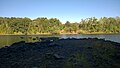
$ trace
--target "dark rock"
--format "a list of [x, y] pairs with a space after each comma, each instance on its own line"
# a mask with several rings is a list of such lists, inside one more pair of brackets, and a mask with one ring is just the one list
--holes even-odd
[[33, 38], [33, 40], [36, 40], [36, 38]]
[[53, 53], [52, 55], [52, 53], [47, 53], [46, 52], [45, 57], [48, 59], [52, 58]]
[[86, 47], [89, 49], [93, 49], [93, 47]]
[[27, 43], [25, 44], [32, 45], [37, 45], [37, 43]]
[[51, 47], [55, 46], [59, 46], [59, 44], [57, 43], [50, 43], [49, 46]]
[[64, 57], [57, 54], [53, 54], [53, 56], [56, 60], [63, 59], [64, 59]]
[[52, 37], [48, 38], [41, 38], [39, 39], [43, 42], [51, 42], [59, 40], [59, 38], [55, 37]]
[[105, 39], [104, 39], [100, 39], [98, 40], [105, 41]]
[[80, 40], [87, 40], [87, 38], [83, 38]]
[[79, 40], [76, 38], [70, 38], [73, 40]]
[[[90, 68], [94, 68], [94, 64], [95, 66], [96, 64], [95, 68], [100, 68], [99, 66], [102, 66], [100, 67], [103, 68], [105, 67], [101, 64], [104, 63], [105, 63], [106, 66], [110, 66], [109, 68], [111, 67], [112, 68], [111, 65], [110, 64], [116, 64], [116, 68], [120, 68], [117, 66], [119, 63], [120, 58], [120, 53], [119, 48], [120, 50], [120, 44], [115, 42], [107, 42], [104, 40], [102, 41], [98, 39], [85, 39], [87, 38], [81, 39], [77, 39], [77, 40], [73, 38], [71, 39], [61, 39], [61, 40], [57, 38], [43, 38], [42, 41], [46, 41], [44, 42], [33, 42], [35, 43], [29, 42], [25, 43], [25, 41], [17, 42], [11, 45], [12, 46], [5, 47], [0, 49], [0, 68], [14, 68], [13, 66], [17, 67], [18, 68], [25, 68], [38, 67], [36, 66], [40, 67], [40, 65], [44, 65], [49, 68], [62, 68], [64, 67], [64, 63], [66, 63], [70, 61], [70, 63], [74, 63], [72, 64], [77, 65], [77, 68], [82, 67], [84, 67], [85, 63], [94, 63], [89, 65]], [[110, 47], [109, 49], [109, 43], [111, 47], [112, 45], [113, 47], [114, 48]], [[103, 45], [108, 45], [107, 47]], [[107, 64], [108, 60], [109, 62], [109, 64]], [[80, 53], [81, 55], [77, 54]], [[55, 67], [53, 66], [58, 65]], [[82, 57], [84, 59], [81, 59]], [[79, 60], [80, 58], [80, 61], [77, 60]], [[97, 64], [99, 65], [98, 67]], [[100, 44], [97, 44], [98, 43]], [[103, 46], [105, 47], [102, 47]]]
[[94, 40], [98, 40], [98, 38], [93, 38]]
[[14, 43], [9, 47], [17, 47], [17, 45], [25, 45], [25, 41], [21, 41], [19, 42]]
[[34, 68], [40, 68], [38, 67], [31, 67]]

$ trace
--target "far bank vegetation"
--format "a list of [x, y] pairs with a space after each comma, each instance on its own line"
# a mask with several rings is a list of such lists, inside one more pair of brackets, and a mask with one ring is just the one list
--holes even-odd
[[79, 22], [72, 22], [66, 21], [65, 25], [64, 23], [63, 25], [62, 23], [59, 19], [55, 18], [51, 18], [49, 19], [45, 17], [37, 18], [33, 20], [29, 19], [31, 18], [24, 17], [26, 18], [9, 17], [0, 17], [0, 35], [5, 35], [9, 34], [7, 35], [13, 34], [17, 35], [22, 34], [104, 34], [109, 33], [107, 34], [112, 33], [120, 33], [120, 17], [113, 17], [115, 18], [111, 17], [107, 18], [108, 17], [102, 17], [99, 19], [98, 19], [95, 17], [94, 17], [83, 19]]

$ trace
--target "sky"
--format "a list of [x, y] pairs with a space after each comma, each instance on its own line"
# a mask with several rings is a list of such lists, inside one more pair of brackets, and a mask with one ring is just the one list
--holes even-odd
[[75, 22], [80, 22], [81, 18], [82, 19], [93, 17], [99, 18], [102, 17], [113, 17], [120, 16], [120, 0], [0, 0], [0, 16], [3, 17], [27, 17], [33, 19], [40, 17], [47, 17], [48, 19], [51, 18], [58, 18], [61, 22], [65, 23], [66, 21]]

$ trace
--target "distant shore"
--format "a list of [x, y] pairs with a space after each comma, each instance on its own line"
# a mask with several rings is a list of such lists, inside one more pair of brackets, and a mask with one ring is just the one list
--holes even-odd
[[[41, 33], [39, 34], [0, 34], [1, 36], [4, 35], [62, 35], [66, 34], [67, 35], [71, 34], [75, 35], [76, 34], [81, 34], [79, 33], [63, 33], [57, 34], [45, 33]], [[97, 32], [93, 32], [95, 33], [80, 33], [84, 35], [86, 34], [91, 35], [89, 34], [93, 35], [96, 34], [94, 35], [99, 34], [120, 34], [120, 33], [107, 33], [101, 32], [103, 33]]]

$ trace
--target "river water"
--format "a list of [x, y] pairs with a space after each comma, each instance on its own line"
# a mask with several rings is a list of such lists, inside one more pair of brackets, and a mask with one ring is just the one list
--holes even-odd
[[112, 41], [120, 43], [120, 34], [87, 34], [89, 35], [85, 34], [73, 34], [71, 35], [26, 35], [28, 36], [22, 35], [11, 35], [13, 36], [9, 35], [1, 35], [0, 38], [0, 47], [3, 47], [7, 45], [11, 45], [13, 43], [21, 41], [34, 42], [39, 41], [35, 38], [46, 37], [53, 37], [66, 38], [102, 38], [103, 39]]

